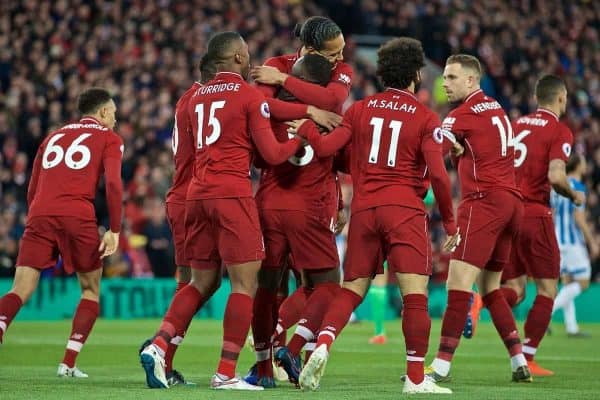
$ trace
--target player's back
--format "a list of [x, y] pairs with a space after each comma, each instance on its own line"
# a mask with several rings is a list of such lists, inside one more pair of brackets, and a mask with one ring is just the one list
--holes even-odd
[[191, 180], [195, 155], [195, 149], [192, 130], [188, 110], [188, 104], [191, 97], [202, 85], [198, 82], [194, 82], [190, 88], [181, 96], [176, 105], [175, 110], [175, 118], [172, 136], [172, 147], [175, 170], [171, 187], [166, 196], [166, 202], [177, 202], [181, 203], [185, 202], [188, 185]]
[[[553, 191], [551, 193], [551, 204], [553, 211], [556, 237], [560, 246], [578, 245], [585, 246], [585, 240], [583, 234], [575, 222], [574, 213], [577, 209], [584, 209], [584, 205], [577, 207], [571, 200]], [[586, 193], [586, 188], [584, 184], [573, 177], [569, 177], [569, 183], [572, 189]]]
[[123, 147], [121, 138], [110, 129], [102, 125], [95, 119], [91, 117], [84, 117], [79, 122], [66, 125], [48, 135], [38, 150], [38, 154], [40, 165], [35, 194], [30, 205], [28, 216], [33, 217], [42, 215], [49, 216], [73, 216], [95, 220], [94, 200], [100, 175], [104, 172], [104, 160], [108, 157], [121, 158]]
[[449, 113], [443, 122], [443, 127], [453, 132], [464, 145], [465, 150], [458, 162], [458, 169], [462, 194], [463, 198], [482, 192], [487, 192], [502, 189], [506, 189], [517, 193], [514, 165], [514, 149], [510, 146], [511, 126], [509, 118], [496, 100], [484, 94], [481, 90], [477, 90], [466, 98], [464, 102]]
[[[352, 125], [351, 164], [354, 191], [352, 203], [353, 212], [381, 205], [394, 204], [424, 210], [422, 198], [423, 192], [423, 180], [426, 174], [426, 165], [421, 148], [426, 132], [432, 133], [439, 124], [439, 119], [415, 98], [411, 92], [389, 88], [386, 91], [370, 96], [355, 104], [349, 111]], [[439, 144], [443, 140], [440, 135]]]
[[[254, 147], [250, 134], [250, 130], [261, 130], [267, 127], [270, 131], [268, 105], [264, 100], [264, 96], [255, 88], [250, 85], [238, 74], [230, 72], [218, 72], [214, 79], [195, 91], [188, 104], [188, 113], [191, 120], [196, 151], [193, 175], [187, 194], [187, 199], [195, 200], [215, 198], [252, 197], [252, 192], [250, 177], [250, 168]], [[260, 123], [250, 118], [249, 107], [259, 108], [264, 120]]]
[[559, 122], [558, 117], [553, 113], [544, 109], [539, 109], [535, 112], [519, 118], [513, 124], [514, 139], [513, 144], [515, 151], [515, 163], [517, 184], [524, 198], [526, 205], [532, 203], [543, 205], [545, 210], [549, 212], [551, 187], [548, 179], [548, 169], [550, 161], [554, 159], [560, 159], [566, 161], [570, 155], [572, 136], [569, 130]]

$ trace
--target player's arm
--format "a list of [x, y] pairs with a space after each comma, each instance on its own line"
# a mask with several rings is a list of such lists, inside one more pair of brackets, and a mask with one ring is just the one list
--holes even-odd
[[302, 144], [302, 141], [296, 137], [285, 142], [281, 143], [277, 140], [270, 124], [269, 111], [268, 105], [263, 97], [257, 97], [248, 103], [247, 114], [250, 135], [262, 158], [265, 162], [271, 165], [281, 164], [298, 151]]
[[442, 216], [443, 223], [445, 230], [450, 237], [457, 233], [457, 229], [454, 215], [451, 191], [451, 185], [449, 177], [445, 168], [441, 147], [443, 139], [439, 128], [427, 128], [422, 140], [421, 147], [429, 172], [429, 177], [434, 194], [437, 201], [439, 210]]
[[565, 160], [560, 159], [554, 159], [550, 161], [548, 171], [548, 180], [554, 190], [559, 194], [572, 200], [577, 205], [581, 205], [583, 201], [583, 194], [574, 190], [570, 185], [567, 177]]
[[35, 196], [39, 178], [39, 174], [41, 169], [41, 164], [43, 156], [43, 151], [44, 145], [39, 147], [34, 160], [33, 166], [27, 193], [27, 200], [28, 206], [30, 206]]
[[576, 224], [580, 229], [584, 237], [585, 241], [589, 248], [592, 258], [596, 258], [599, 252], [598, 244], [595, 240], [590, 227], [588, 223], [585, 215], [585, 211], [583, 207], [577, 207], [574, 211], [574, 220]]
[[119, 233], [121, 229], [122, 209], [123, 187], [121, 175], [122, 158], [122, 154], [123, 145], [121, 139], [114, 135], [106, 146], [103, 160], [105, 184], [105, 191], [109, 215], [109, 229], [114, 233]]

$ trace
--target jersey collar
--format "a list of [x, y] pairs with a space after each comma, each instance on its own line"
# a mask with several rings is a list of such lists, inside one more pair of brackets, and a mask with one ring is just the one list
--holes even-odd
[[480, 89], [477, 89], [467, 96], [464, 101], [465, 103], [469, 101], [479, 94], [484, 92]]
[[550, 110], [541, 107], [537, 107], [539, 108], [535, 111], [538, 112], [542, 112], [547, 113], [553, 116], [556, 120], [557, 121], [559, 121], [559, 117], [555, 113]]
[[102, 125], [102, 123], [95, 118], [91, 116], [85, 116], [81, 118], [79, 122], [83, 123], [88, 122], [94, 123], [100, 125]]
[[233, 78], [241, 80], [244, 80], [242, 76], [240, 74], [233, 72], [225, 71], [221, 71], [223, 72], [219, 72], [215, 75], [214, 79], [222, 78], [226, 79], [229, 78]]
[[400, 93], [411, 97], [416, 100], [416, 98], [414, 94], [409, 91], [406, 90], [389, 87], [385, 89], [387, 90], [385, 91], [390, 91]]

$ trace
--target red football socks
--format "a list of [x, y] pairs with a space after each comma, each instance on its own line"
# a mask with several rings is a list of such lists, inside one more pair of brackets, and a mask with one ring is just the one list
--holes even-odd
[[217, 373], [229, 379], [235, 377], [236, 366], [240, 351], [244, 344], [251, 325], [253, 305], [253, 300], [250, 296], [239, 293], [232, 293], [229, 297], [225, 311], [223, 323], [223, 344], [220, 361], [218, 366]]
[[274, 348], [285, 345], [286, 341], [285, 338], [286, 330], [298, 322], [305, 307], [308, 299], [312, 292], [312, 288], [303, 287], [299, 287], [293, 294], [286, 298], [279, 308], [279, 317], [278, 322], [274, 336], [273, 343]]
[[288, 350], [294, 357], [298, 356], [306, 343], [314, 338], [317, 330], [321, 325], [324, 316], [328, 309], [328, 307], [340, 289], [339, 283], [323, 283], [315, 286], [312, 294], [306, 303], [306, 307], [301, 316], [298, 325], [294, 334], [288, 345]]
[[533, 360], [538, 347], [546, 332], [550, 322], [553, 308], [554, 300], [545, 296], [537, 295], [533, 305], [529, 312], [524, 326], [525, 336], [523, 351], [525, 358], [529, 361]]
[[469, 303], [472, 293], [469, 291], [448, 290], [448, 304], [443, 317], [440, 342], [437, 358], [450, 362], [459, 343], [460, 337], [467, 319], [469, 308]]
[[507, 302], [501, 290], [495, 290], [482, 297], [483, 302], [489, 311], [493, 322], [511, 357], [516, 355], [522, 353], [522, 346], [519, 338], [515, 321], [512, 311]]
[[77, 357], [88, 337], [99, 314], [99, 304], [98, 302], [86, 299], [81, 299], [72, 321], [72, 330], [66, 348], [63, 360], [62, 362], [70, 368], [74, 368]]
[[341, 288], [333, 301], [329, 305], [328, 310], [323, 319], [317, 341], [316, 349], [325, 343], [329, 351], [334, 341], [349, 321], [351, 315], [358, 305], [362, 302], [363, 298], [354, 292], [345, 288]]
[[419, 385], [424, 379], [424, 362], [428, 347], [431, 325], [431, 320], [428, 313], [428, 308], [427, 297], [422, 294], [410, 294], [403, 297], [404, 306], [403, 310], [402, 327], [406, 345], [407, 363], [407, 374], [412, 382]]
[[0, 343], [2, 343], [3, 335], [14, 318], [22, 306], [23, 302], [19, 296], [13, 293], [8, 293], [0, 299]]
[[505, 287], [501, 287], [500, 290], [505, 298], [507, 302], [510, 307], [510, 308], [514, 308], [518, 301], [518, 296], [515, 290], [511, 288]]
[[273, 331], [273, 311], [276, 307], [277, 299], [277, 291], [264, 288], [258, 288], [254, 299], [253, 308], [252, 329], [257, 362], [258, 373], [259, 377], [268, 376], [266, 377], [273, 377], [271, 358], [271, 338]]
[[153, 342], [156, 345], [166, 353], [171, 340], [180, 333], [185, 332], [195, 314], [204, 302], [206, 300], [202, 294], [192, 285], [187, 285], [176, 293], [157, 333]]

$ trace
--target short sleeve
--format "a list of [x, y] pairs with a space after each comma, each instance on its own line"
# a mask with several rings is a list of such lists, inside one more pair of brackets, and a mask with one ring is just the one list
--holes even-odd
[[250, 132], [256, 133], [262, 130], [271, 130], [269, 105], [264, 97], [259, 91], [254, 91], [249, 94], [251, 97], [247, 104], [247, 117], [248, 127]]
[[558, 159], [566, 162], [569, 158], [571, 153], [573, 140], [573, 135], [569, 128], [564, 125], [559, 123], [557, 126], [558, 127], [558, 131], [553, 140], [550, 147], [549, 159], [552, 160]]
[[457, 110], [453, 110], [441, 123], [442, 128], [450, 132], [458, 139], [463, 139], [468, 131], [468, 127], [470, 126], [468, 114], [460, 114]]
[[444, 137], [442, 131], [440, 127], [441, 124], [439, 119], [436, 115], [432, 113], [428, 113], [427, 118], [424, 124], [421, 141], [421, 146], [422, 152], [432, 151], [435, 152], [442, 152], [442, 145]]

